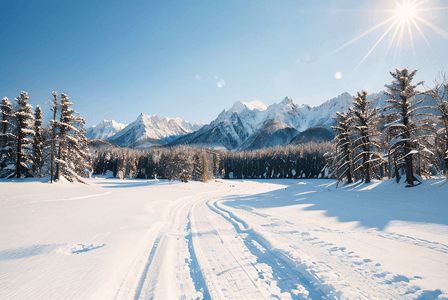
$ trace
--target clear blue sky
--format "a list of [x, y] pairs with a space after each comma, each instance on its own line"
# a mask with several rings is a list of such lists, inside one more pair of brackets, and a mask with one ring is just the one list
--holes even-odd
[[[236, 101], [260, 100], [267, 105], [278, 102], [288, 95], [295, 103], [316, 106], [344, 92], [355, 93], [363, 88], [372, 93], [381, 91], [384, 85], [392, 80], [389, 71], [404, 67], [420, 69], [415, 79], [431, 84], [437, 73], [448, 69], [448, 9], [419, 11], [418, 16], [430, 23], [414, 18], [429, 44], [412, 23], [414, 48], [413, 52], [407, 28], [404, 32], [401, 50], [397, 46], [398, 33], [387, 56], [386, 52], [395, 29], [391, 30], [358, 68], [358, 65], [387, 29], [391, 23], [382, 26], [332, 55], [335, 50], [396, 13], [384, 11], [397, 9], [395, 1], [345, 1], [341, 0], [313, 1], [254, 0], [208, 1], [22, 1], [2, 0], [0, 4], [0, 98], [6, 96], [12, 101], [23, 90], [28, 92], [33, 106], [40, 103], [47, 118], [50, 114], [49, 105], [45, 103], [54, 91], [66, 93], [90, 126], [98, 123], [103, 119], [113, 119], [122, 123], [129, 123], [135, 120], [140, 112], [161, 117], [179, 117], [191, 122], [210, 122], [224, 109], [228, 109]], [[426, 1], [418, 8], [423, 9], [448, 6], [448, 0]], [[436, 32], [428, 23], [438, 26], [442, 31]]]

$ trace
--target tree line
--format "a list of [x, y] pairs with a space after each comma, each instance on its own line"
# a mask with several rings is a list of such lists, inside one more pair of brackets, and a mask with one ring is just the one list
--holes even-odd
[[[373, 101], [367, 101], [367, 92], [363, 90], [354, 97], [353, 105], [346, 114], [337, 112], [336, 125], [332, 127], [336, 134], [333, 145], [332, 150], [326, 153], [327, 163], [332, 175], [340, 182], [349, 183], [360, 179], [368, 183], [374, 178], [396, 178], [398, 183], [403, 176], [408, 186], [413, 186], [421, 183], [421, 178], [439, 173], [445, 173], [448, 179], [448, 99], [447, 91], [448, 85], [445, 77], [435, 84], [434, 88], [423, 92], [417, 89], [423, 82], [416, 83], [412, 82], [417, 70], [411, 71], [405, 68], [390, 72], [393, 78], [392, 83], [384, 85], [387, 89], [384, 93], [388, 96], [387, 105], [383, 110], [371, 107]], [[424, 106], [420, 104], [429, 96], [433, 101], [434, 106]]]
[[[53, 116], [47, 128], [42, 126], [42, 110], [38, 105], [33, 113], [26, 91], [21, 93], [14, 106], [5, 96], [0, 103], [0, 177], [40, 177], [50, 174], [51, 181], [64, 177], [71, 181], [80, 181], [91, 174], [106, 174], [109, 170], [115, 178], [149, 178], [187, 181], [194, 180], [205, 182], [213, 178], [237, 179], [306, 178], [336, 178], [338, 182], [349, 183], [360, 179], [367, 183], [374, 179], [396, 178], [398, 183], [403, 176], [409, 186], [418, 185], [423, 177], [443, 173], [448, 177], [448, 85], [445, 76], [431, 90], [419, 91], [420, 82], [416, 84], [412, 82], [417, 70], [411, 72], [407, 68], [391, 72], [394, 81], [386, 85], [387, 105], [385, 109], [371, 107], [374, 100], [368, 101], [368, 93], [363, 90], [353, 97], [352, 107], [345, 113], [337, 112], [335, 118], [336, 124], [332, 127], [336, 135], [332, 142], [291, 145], [248, 151], [230, 151], [183, 145], [169, 148], [154, 147], [144, 152], [127, 148], [111, 147], [89, 151], [84, 126], [85, 120], [71, 108], [72, 104], [65, 93], [59, 97], [55, 91], [50, 105]], [[433, 99], [434, 106], [423, 106], [422, 102], [428, 97]]]
[[122, 178], [137, 178], [179, 180], [184, 181], [193, 180], [205, 182], [213, 178], [234, 179], [309, 178], [317, 178], [326, 177], [324, 153], [331, 149], [330, 143], [316, 143], [312, 142], [306, 144], [282, 146], [257, 150], [243, 151], [231, 151], [187, 146], [183, 145], [169, 148], [157, 147], [144, 152], [125, 148], [109, 148], [95, 151], [93, 155], [93, 174], [106, 174], [109, 170], [112, 176]]
[[82, 178], [87, 177], [91, 168], [91, 159], [84, 127], [85, 121], [80, 114], [71, 108], [73, 104], [66, 94], [62, 93], [59, 98], [57, 92], [52, 92], [53, 100], [50, 100], [53, 117], [47, 127], [43, 127], [43, 113], [41, 107], [37, 105], [35, 111], [28, 102], [29, 98], [27, 92], [22, 91], [15, 101], [15, 105], [5, 96], [0, 103], [0, 178], [42, 177], [49, 174], [52, 182], [63, 177], [70, 181], [78, 181], [83, 182]]

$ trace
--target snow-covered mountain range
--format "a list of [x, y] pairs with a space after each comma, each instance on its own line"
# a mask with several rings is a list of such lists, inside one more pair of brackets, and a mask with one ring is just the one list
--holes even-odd
[[[207, 125], [200, 123], [192, 124], [179, 118], [172, 119], [168, 118], [159, 119], [156, 115], [148, 115], [142, 114], [132, 123], [120, 130], [125, 125], [110, 121], [103, 120], [100, 124], [87, 130], [87, 138], [92, 139], [103, 139], [121, 146], [142, 149], [148, 148], [156, 144], [167, 144], [171, 146], [183, 144], [196, 145], [233, 150], [257, 149], [281, 145], [301, 143], [300, 141], [317, 140], [329, 140], [333, 134], [331, 127], [335, 122], [336, 111], [341, 112], [347, 112], [353, 101], [353, 97], [349, 93], [344, 93], [316, 107], [295, 104], [292, 99], [286, 97], [278, 103], [268, 106], [257, 100], [250, 102], [237, 101], [230, 109], [222, 111], [217, 118]], [[376, 99], [371, 106], [383, 108], [388, 105], [384, 101], [389, 98], [383, 93], [368, 95], [369, 100]], [[304, 133], [309, 128], [322, 127], [318, 130]], [[306, 134], [302, 137], [294, 139], [300, 133]], [[320, 135], [318, 139], [311, 137], [316, 134]], [[421, 105], [428, 105], [426, 102]]]
[[136, 120], [121, 130], [106, 138], [107, 141], [112, 142], [120, 146], [127, 147], [137, 142], [143, 141], [147, 141], [153, 144], [163, 144], [172, 140], [177, 137], [193, 132], [201, 128], [204, 124], [197, 122], [199, 123], [192, 124], [179, 118], [167, 118], [159, 119], [157, 115], [152, 115], [152, 116], [141, 113]]
[[109, 121], [110, 120], [103, 120], [97, 125], [95, 125], [91, 127], [86, 130], [86, 137], [90, 140], [97, 139], [104, 140], [111, 136], [112, 136], [123, 129], [128, 125], [126, 124], [117, 123], [117, 122], [113, 120]]
[[206, 125], [197, 131], [179, 138], [171, 144], [186, 144], [205, 145], [211, 147], [223, 147], [229, 150], [240, 149], [256, 149], [288, 144], [298, 133], [312, 127], [321, 126], [330, 129], [334, 122], [335, 111], [346, 112], [354, 99], [347, 92], [339, 96], [328, 101], [317, 107], [311, 107], [307, 105], [298, 105], [293, 103], [293, 100], [286, 97], [279, 103], [275, 103], [267, 107], [259, 101], [254, 101], [249, 103], [239, 101], [234, 104], [232, 108], [222, 111], [217, 118], [208, 125]]

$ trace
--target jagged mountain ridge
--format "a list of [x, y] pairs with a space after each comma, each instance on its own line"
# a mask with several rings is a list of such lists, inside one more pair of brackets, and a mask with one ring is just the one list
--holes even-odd
[[[331, 126], [335, 124], [336, 111], [347, 112], [353, 101], [353, 97], [347, 93], [344, 93], [316, 107], [294, 104], [293, 100], [286, 97], [281, 102], [272, 104], [268, 107], [259, 101], [246, 102], [238, 101], [228, 110], [224, 110], [209, 124], [204, 126], [200, 123], [192, 124], [179, 118], [174, 119], [166, 118], [161, 120], [155, 115], [151, 116], [142, 114], [132, 123], [114, 135], [106, 139], [123, 147], [129, 147], [143, 150], [156, 145], [165, 145], [172, 146], [181, 144], [194, 145], [235, 150], [257, 149], [289, 144], [300, 133], [304, 133], [309, 128], [321, 127], [333, 133]], [[384, 108], [389, 105], [384, 101], [389, 98], [382, 93], [368, 95], [369, 100], [377, 99], [372, 103], [372, 107]], [[320, 130], [314, 132], [327, 136], [323, 139], [328, 139], [329, 135]], [[296, 139], [295, 143], [302, 143], [301, 139]]]
[[125, 147], [130, 146], [138, 141], [147, 140], [154, 144], [161, 144], [172, 141], [176, 137], [190, 133], [195, 131], [202, 127], [201, 123], [192, 124], [179, 118], [167, 118], [159, 119], [157, 115], [152, 115], [152, 116], [141, 113], [136, 120], [120, 131], [106, 139], [107, 141], [112, 142], [120, 146]]
[[94, 125], [86, 130], [86, 137], [90, 140], [96, 139], [100, 140], [104, 140], [113, 135], [117, 133], [123, 129], [127, 126], [127, 124], [117, 123], [116, 121], [112, 120], [102, 120], [98, 125]]
[[[268, 107], [260, 105], [261, 102], [257, 101], [248, 103], [239, 101], [234, 104], [231, 109], [222, 111], [216, 119], [196, 132], [181, 137], [169, 145], [187, 144], [192, 145], [200, 145], [212, 147], [221, 147], [231, 150], [257, 149], [261, 147], [271, 147], [281, 144], [285, 140], [284, 144], [288, 144], [294, 136], [290, 136], [311, 127], [322, 126], [330, 130], [334, 122], [335, 111], [346, 112], [351, 105], [353, 98], [347, 92], [339, 96], [328, 101], [317, 107], [311, 107], [307, 105], [297, 105], [293, 103], [293, 100], [286, 97], [279, 103], [274, 103]], [[276, 130], [266, 128], [273, 125], [278, 126]], [[282, 130], [282, 132], [275, 133], [278, 130]]]

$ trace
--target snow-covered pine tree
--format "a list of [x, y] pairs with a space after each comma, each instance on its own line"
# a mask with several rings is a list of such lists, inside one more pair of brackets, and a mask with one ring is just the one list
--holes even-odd
[[81, 177], [86, 177], [85, 168], [90, 168], [90, 155], [83, 129], [84, 119], [80, 116], [78, 117], [73, 114], [80, 114], [69, 106], [73, 105], [66, 94], [62, 93], [61, 96], [60, 109], [61, 113], [60, 117], [60, 121], [56, 122], [59, 131], [57, 135], [57, 145], [58, 145], [55, 157], [56, 167], [56, 174], [55, 179], [58, 180], [61, 175], [71, 182], [75, 180], [84, 183]]
[[57, 135], [56, 131], [58, 124], [57, 120], [56, 119], [58, 109], [57, 92], [53, 91], [52, 93], [54, 100], [53, 102], [52, 100], [53, 107], [50, 108], [53, 112], [53, 119], [50, 120], [51, 136], [50, 140], [51, 144], [50, 149], [50, 180], [51, 184], [56, 178], [55, 177], [55, 172], [54, 167], [56, 155], [56, 141]]
[[370, 109], [371, 105], [374, 100], [370, 101], [367, 101], [368, 94], [364, 89], [362, 92], [358, 92], [357, 96], [353, 96], [354, 100], [353, 105], [349, 110], [353, 117], [353, 127], [357, 130], [357, 135], [354, 141], [353, 158], [353, 164], [355, 167], [354, 173], [359, 169], [366, 184], [371, 182], [372, 172], [374, 168], [382, 164], [383, 160], [380, 153], [381, 150], [379, 142], [376, 138], [381, 134], [377, 128], [379, 108]]
[[415, 97], [424, 93], [418, 92], [416, 88], [424, 82], [420, 82], [414, 85], [411, 83], [417, 71], [415, 70], [411, 72], [406, 68], [389, 73], [394, 79], [391, 84], [386, 84], [388, 91], [383, 92], [391, 98], [384, 102], [391, 104], [386, 109], [392, 111], [386, 116], [390, 123], [386, 125], [388, 129], [388, 133], [391, 138], [389, 145], [389, 149], [390, 157], [394, 158], [394, 163], [398, 168], [403, 167], [406, 173], [406, 181], [409, 186], [414, 186], [418, 181], [414, 174], [414, 154], [424, 155], [427, 149], [424, 144], [425, 140], [431, 135], [424, 134], [430, 130], [426, 113], [417, 112], [425, 106], [419, 106], [424, 98], [416, 101]]
[[8, 166], [13, 167], [14, 163], [13, 137], [12, 134], [15, 127], [13, 123], [13, 108], [12, 104], [6, 96], [0, 101], [0, 112], [1, 116], [0, 121], [0, 177], [5, 177], [9, 176], [12, 171], [13, 173], [13, 169]]
[[193, 180], [204, 182], [207, 182], [209, 177], [209, 161], [207, 157], [207, 151], [204, 149], [197, 149], [195, 154], [193, 155], [192, 159], [193, 165], [192, 172], [192, 176]]
[[438, 109], [440, 112], [440, 116], [434, 116], [438, 121], [436, 125], [437, 126], [436, 130], [435, 147], [437, 152], [440, 153], [445, 165], [445, 174], [448, 179], [448, 81], [446, 75], [442, 75], [440, 81], [436, 81], [434, 88], [428, 91], [427, 94], [434, 99]]
[[14, 99], [18, 102], [18, 108], [14, 111], [13, 115], [16, 122], [16, 127], [14, 132], [15, 144], [15, 176], [20, 179], [22, 175], [28, 176], [32, 176], [30, 169], [32, 162], [32, 141], [30, 137], [34, 137], [33, 123], [34, 125], [34, 119], [32, 107], [28, 102], [29, 97], [27, 96], [27, 92], [22, 91], [20, 96]]
[[[75, 147], [69, 147], [69, 157], [73, 157], [71, 158], [78, 163], [74, 164], [76, 174], [81, 177], [86, 178], [89, 176], [89, 172], [92, 171], [92, 161], [90, 151], [88, 147], [89, 146], [89, 142], [85, 135], [86, 131], [84, 126], [85, 124], [85, 119], [80, 116], [78, 118], [79, 121], [77, 125], [78, 130], [74, 132], [74, 137], [77, 142]], [[131, 176], [135, 176], [136, 171], [135, 168], [131, 170], [135, 173]], [[132, 162], [136, 165], [137, 163], [136, 161]]]
[[191, 179], [193, 171], [192, 153], [192, 149], [186, 146], [180, 146], [177, 152], [176, 159], [178, 162], [179, 173], [179, 177], [182, 182], [187, 182]]
[[41, 109], [38, 104], [36, 107], [34, 118], [35, 117], [34, 124], [34, 128], [33, 151], [32, 161], [33, 161], [32, 169], [34, 177], [42, 177], [42, 169], [44, 160], [43, 159], [44, 137], [43, 133], [42, 120], [43, 115]]
[[342, 181], [345, 177], [347, 179], [347, 183], [353, 183], [353, 162], [352, 155], [353, 151], [352, 128], [353, 118], [347, 112], [346, 114], [342, 113], [336, 112], [337, 116], [336, 118], [337, 125], [332, 127], [335, 133], [335, 152], [333, 158], [333, 164], [338, 182]]

